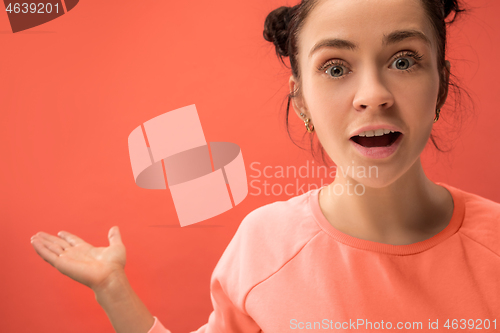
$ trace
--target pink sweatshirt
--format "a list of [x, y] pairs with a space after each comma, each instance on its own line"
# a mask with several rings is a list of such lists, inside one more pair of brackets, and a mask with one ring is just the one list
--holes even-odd
[[[205, 325], [198, 329], [196, 333], [249, 333], [258, 332], [275, 333], [299, 331], [352, 330], [368, 332], [383, 329], [402, 329], [408, 331], [429, 331], [429, 327], [443, 331], [500, 332], [500, 204], [441, 183], [436, 183], [450, 190], [454, 203], [454, 211], [449, 225], [438, 234], [424, 241], [408, 245], [395, 246], [354, 238], [335, 229], [322, 214], [318, 200], [319, 188], [285, 201], [278, 201], [258, 208], [245, 217], [215, 268], [211, 278], [211, 297], [214, 309]], [[155, 323], [148, 333], [170, 333], [155, 316]]]

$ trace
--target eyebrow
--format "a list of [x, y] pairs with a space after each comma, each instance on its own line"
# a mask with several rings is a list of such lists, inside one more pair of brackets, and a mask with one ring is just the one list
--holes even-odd
[[[383, 42], [383, 46], [397, 43], [410, 38], [415, 38], [419, 39], [425, 43], [429, 46], [431, 46], [431, 42], [429, 38], [422, 32], [418, 30], [399, 30], [391, 32], [388, 36], [384, 34]], [[309, 58], [318, 50], [326, 47], [342, 49], [347, 49], [353, 51], [358, 49], [358, 45], [350, 41], [341, 39], [333, 38], [335, 39], [324, 39], [317, 43], [311, 50], [309, 54]]]

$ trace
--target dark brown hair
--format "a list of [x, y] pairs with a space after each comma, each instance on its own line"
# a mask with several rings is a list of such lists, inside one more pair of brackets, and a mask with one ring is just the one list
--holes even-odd
[[[298, 50], [297, 44], [298, 36], [304, 24], [306, 18], [314, 7], [319, 3], [319, 0], [301, 0], [300, 3], [292, 7], [283, 6], [276, 9], [266, 16], [263, 35], [264, 39], [274, 44], [277, 56], [285, 66], [284, 57], [289, 57], [291, 69], [293, 76], [300, 82], [301, 76], [297, 60]], [[446, 69], [445, 63], [445, 59], [447, 35], [447, 26], [455, 21], [459, 15], [466, 11], [458, 0], [420, 0], [431, 23], [437, 42], [438, 70], [440, 74], [440, 94], [448, 86], [453, 88], [455, 92], [455, 106], [459, 104], [462, 90], [452, 79], [454, 75], [450, 73], [450, 80], [446, 83], [446, 78], [443, 73], [443, 69]], [[286, 111], [285, 122], [288, 134], [293, 143], [299, 147], [290, 135], [288, 118], [291, 99], [300, 94], [300, 85], [298, 90], [287, 95], [288, 100]], [[311, 152], [314, 158], [315, 153], [313, 141], [316, 136], [310, 135], [310, 142]], [[432, 133], [430, 138], [435, 147], [441, 152], [445, 151], [438, 147], [435, 137]], [[324, 150], [318, 140], [322, 160], [326, 165]], [[453, 18], [448, 20], [447, 19], [453, 11], [454, 13]], [[469, 97], [469, 93], [465, 92]]]

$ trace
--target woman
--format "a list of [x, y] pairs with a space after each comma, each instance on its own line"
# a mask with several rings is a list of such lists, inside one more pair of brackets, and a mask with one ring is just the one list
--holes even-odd
[[[500, 323], [500, 247], [497, 241], [500, 235], [500, 205], [448, 185], [434, 183], [425, 176], [419, 157], [430, 137], [433, 124], [437, 121], [448, 94], [450, 63], [445, 60], [446, 32], [445, 20], [453, 11], [457, 14], [463, 11], [456, 0], [304, 0], [298, 6], [277, 8], [266, 19], [264, 37], [274, 43], [279, 57], [290, 56], [292, 72], [289, 82], [294, 111], [304, 122], [310, 135], [316, 134], [324, 150], [340, 169], [356, 165], [356, 173], [339, 173], [332, 184], [295, 197], [260, 207], [247, 215], [215, 268], [211, 282], [213, 310], [207, 323], [196, 332], [288, 332], [294, 329], [354, 329], [365, 331], [384, 329], [429, 330], [467, 329], [497, 330]], [[96, 249], [74, 235], [61, 231], [58, 238], [41, 232], [31, 241], [39, 255], [63, 273], [93, 289], [117, 332], [169, 332], [146, 308], [131, 288], [124, 273], [125, 251], [117, 226], [109, 231], [110, 247]]]

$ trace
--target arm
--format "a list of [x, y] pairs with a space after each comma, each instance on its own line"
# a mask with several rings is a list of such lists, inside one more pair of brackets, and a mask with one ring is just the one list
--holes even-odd
[[99, 287], [94, 288], [95, 297], [97, 301], [104, 310], [117, 333], [147, 333], [153, 326], [155, 320], [147, 308], [134, 291], [129, 283], [128, 279], [123, 271], [117, 271], [114, 276], [110, 277], [109, 282]]
[[118, 227], [112, 227], [108, 234], [110, 245], [106, 247], [94, 247], [76, 236], [66, 232], [60, 232], [58, 237], [42, 232], [37, 233], [31, 240], [33, 247], [40, 256], [59, 271], [76, 281], [85, 285], [93, 290], [97, 301], [103, 308], [117, 333], [171, 333], [158, 323], [132, 289], [125, 274], [124, 269], [126, 260], [125, 247], [122, 242]]
[[[65, 232], [59, 234], [60, 238], [41, 232], [32, 237], [32, 244], [39, 255], [62, 273], [79, 282], [89, 287], [94, 291], [96, 300], [103, 308], [117, 333], [171, 333], [153, 316], [135, 293], [129, 283], [124, 271], [125, 261], [125, 249], [118, 228], [111, 228], [108, 236], [111, 246], [104, 248], [97, 248], [92, 246], [76, 236]], [[193, 333], [234, 332], [257, 333], [262, 331], [242, 307], [242, 296], [247, 293], [238, 285], [240, 269], [239, 255], [242, 245], [240, 231], [226, 250], [214, 271], [211, 281], [211, 291], [214, 310], [210, 315], [207, 323]]]

